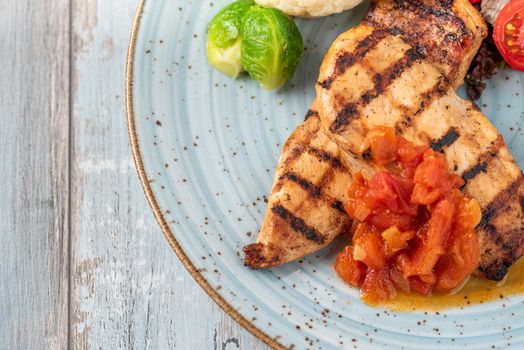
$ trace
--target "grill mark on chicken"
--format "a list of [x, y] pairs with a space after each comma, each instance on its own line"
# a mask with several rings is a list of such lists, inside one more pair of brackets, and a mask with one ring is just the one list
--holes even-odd
[[407, 130], [412, 127], [413, 127], [413, 119], [409, 114], [405, 114], [399, 121], [395, 123], [395, 127], [394, 128], [397, 135], [401, 135]]
[[[329, 183], [333, 180], [335, 176], [335, 172], [336, 168], [332, 166], [327, 168], [320, 180], [317, 186], [318, 190], [317, 192], [320, 199], [328, 203], [331, 208], [336, 210], [343, 215], [347, 215], [343, 207], [343, 203], [339, 200], [338, 200], [323, 192], [322, 189], [327, 187]], [[323, 152], [322, 157], [322, 161], [328, 161], [331, 163], [329, 164], [338, 162], [338, 165], [341, 166], [341, 162], [337, 159], [333, 159], [327, 152]]]
[[354, 117], [359, 116], [359, 106], [364, 107], [380, 95], [398, 78], [407, 70], [412, 67], [415, 62], [421, 58], [420, 54], [416, 50], [415, 48], [409, 48], [401, 58], [383, 72], [377, 73], [373, 76], [373, 88], [363, 93], [357, 103], [351, 102], [347, 103], [341, 111], [337, 115], [330, 127], [330, 132], [339, 132], [349, 125]]
[[342, 168], [342, 164], [341, 160], [337, 157], [324, 150], [316, 148], [317, 147], [310, 147], [305, 151], [315, 156], [320, 160], [325, 162], [329, 162], [329, 163], [333, 168], [337, 169]]
[[[450, 69], [448, 73], [452, 76], [456, 75], [460, 65], [460, 57], [450, 54], [452, 48], [454, 47], [459, 51], [471, 39], [465, 22], [451, 11], [452, 1], [447, 1], [437, 6], [426, 5], [423, 1], [415, 0], [394, 0], [398, 10], [404, 12], [412, 13], [422, 21], [429, 21], [440, 24], [440, 28], [450, 27], [454, 31], [446, 31], [443, 29], [440, 34], [443, 39], [440, 43], [436, 42], [426, 42], [423, 46], [424, 51], [429, 51], [434, 53], [434, 60], [443, 64], [447, 64]], [[421, 35], [419, 31], [415, 29], [406, 31], [405, 35], [410, 42], [418, 41]], [[450, 65], [449, 61], [455, 63]]]
[[448, 92], [449, 88], [449, 81], [445, 77], [441, 76], [438, 80], [436, 84], [429, 90], [421, 94], [419, 107], [414, 113], [414, 115], [418, 115], [425, 111], [429, 107], [435, 98], [444, 96]]
[[[518, 257], [519, 256], [515, 256], [515, 247], [520, 246], [522, 242], [511, 242], [509, 243], [503, 242], [501, 234], [498, 231], [494, 225], [488, 225], [482, 229], [485, 235], [495, 242], [501, 253], [495, 262], [491, 259], [483, 259], [482, 256], [486, 255], [489, 256], [494, 253], [491, 249], [489, 249], [481, 253], [481, 261], [478, 269], [492, 280], [497, 281], [503, 280], [507, 273], [509, 268]], [[522, 229], [516, 229], [509, 232], [508, 235], [514, 236]], [[489, 263], [485, 263], [486, 260]]]
[[[462, 63], [463, 53], [468, 50], [469, 45], [475, 42], [478, 37], [485, 35], [484, 29], [477, 25], [475, 33], [466, 24], [466, 19], [456, 12], [454, 0], [439, 1], [427, 0], [373, 0], [363, 23], [378, 28], [395, 28], [414, 46], [418, 45], [431, 61], [439, 64], [444, 74], [456, 83], [462, 79], [466, 68]], [[417, 23], [416, 27], [412, 23]]]
[[318, 116], [318, 112], [314, 110], [310, 109], [309, 109], [306, 114], [304, 120], [305, 121], [311, 117], [312, 116]]
[[[504, 229], [501, 231], [492, 223], [494, 219], [511, 211], [511, 198], [520, 189], [524, 182], [522, 175], [517, 179], [504, 190], [500, 192], [490, 204], [483, 211], [481, 222], [477, 228], [480, 233], [481, 230], [488, 241], [487, 248], [481, 253], [488, 258], [481, 260], [481, 264], [479, 270], [483, 272], [491, 279], [499, 281], [503, 279], [506, 274], [508, 269], [522, 253], [522, 245], [524, 242], [524, 235], [520, 234], [524, 231], [522, 215], [520, 221], [520, 227], [514, 227], [510, 230]], [[495, 261], [492, 257], [493, 254], [497, 257]]]
[[486, 172], [488, 166], [491, 161], [497, 156], [498, 152], [505, 144], [502, 136], [498, 134], [498, 137], [492, 142], [490, 146], [486, 152], [480, 155], [476, 163], [465, 171], [462, 175], [462, 178], [465, 182], [461, 189], [464, 189], [467, 185], [467, 183], [473, 179], [482, 172]]
[[448, 80], [445, 77], [441, 76], [433, 87], [419, 96], [420, 103], [416, 111], [412, 112], [406, 110], [404, 116], [400, 120], [395, 123], [395, 129], [396, 133], [400, 135], [407, 130], [414, 126], [413, 117], [419, 115], [425, 111], [431, 104], [433, 100], [443, 96], [448, 92], [449, 84]]
[[316, 185], [309, 181], [294, 173], [290, 172], [284, 174], [280, 177], [280, 181], [286, 179], [291, 181], [297, 184], [307, 192], [310, 197], [319, 200], [325, 201], [331, 208], [335, 209], [344, 214], [345, 213], [342, 202], [333, 198], [327, 194], [323, 192], [323, 188], [330, 182], [334, 175], [333, 169], [328, 169], [320, 181], [319, 185]]
[[389, 29], [389, 33], [396, 36], [401, 35], [401, 39], [405, 41], [406, 43], [406, 39], [403, 34], [404, 34], [404, 31], [398, 27], [396, 26], [394, 26]]
[[445, 147], [449, 147], [450, 146], [460, 137], [460, 133], [453, 127], [451, 127], [440, 139], [432, 141], [430, 146], [433, 150], [437, 152], [441, 152]]
[[[329, 198], [328, 202], [331, 208], [336, 210], [341, 214], [345, 216], [347, 215], [346, 211], [345, 211], [343, 203], [339, 200], [337, 200], [331, 197], [327, 197]], [[334, 173], [332, 172], [328, 175], [332, 175], [329, 177], [329, 181], [325, 181], [327, 182], [332, 181], [330, 180], [334, 177]]]
[[387, 36], [388, 32], [387, 30], [377, 29], [371, 33], [360, 41], [358, 43], [354, 51], [352, 52], [345, 52], [337, 58], [334, 72], [329, 78], [320, 83], [324, 89], [330, 89], [332, 83], [350, 67], [367, 55], [367, 53], [377, 46], [380, 41]]
[[292, 172], [287, 172], [280, 176], [280, 180], [289, 180], [297, 184], [305, 190], [311, 197], [316, 198], [320, 198], [322, 194], [322, 191], [320, 187], [315, 185], [311, 182], [296, 174]]
[[468, 31], [466, 25], [463, 20], [451, 11], [452, 1], [441, 2], [439, 7], [425, 5], [423, 1], [415, 0], [395, 0], [398, 10], [407, 11], [413, 13], [422, 19], [427, 19], [427, 16], [430, 15], [445, 22], [454, 24], [460, 31], [460, 35], [464, 36], [468, 36]]
[[[322, 192], [321, 193], [322, 195], [324, 200], [329, 203], [330, 207], [336, 210], [345, 215], [347, 215], [344, 209], [343, 210], [343, 205], [341, 201], [337, 200], [326, 194]], [[335, 170], [331, 167], [326, 170], [326, 171], [323, 175], [318, 185], [320, 189], [327, 187], [328, 184], [334, 179], [335, 175]]]
[[[295, 148], [292, 149], [290, 156], [285, 159], [283, 163], [290, 167], [305, 153], [311, 148], [310, 145], [311, 142], [315, 137], [319, 130], [318, 127], [309, 133], [309, 137], [305, 138], [306, 141], [298, 144]], [[278, 192], [284, 184], [284, 181], [279, 181], [275, 186], [273, 190]], [[312, 112], [310, 117], [315, 114], [319, 113], [310, 109], [307, 113]], [[280, 178], [280, 180], [284, 179], [287, 174], [283, 174]], [[289, 179], [293, 181], [293, 177]], [[294, 182], [298, 182], [298, 179]]]
[[341, 213], [346, 215], [342, 202], [332, 197], [323, 191], [334, 178], [335, 177], [335, 173], [342, 165], [341, 161], [326, 151], [312, 147], [310, 147], [305, 151], [316, 156], [319, 161], [329, 163], [330, 166], [326, 169], [317, 185], [301, 177], [297, 174], [290, 172], [284, 174], [281, 178], [286, 178], [300, 185], [308, 194], [312, 198], [326, 202], [331, 208], [335, 209]]
[[335, 119], [329, 128], [331, 132], [338, 132], [342, 131], [345, 126], [349, 125], [351, 120], [356, 117], [359, 117], [359, 113], [357, 104], [353, 103], [347, 103], [344, 107], [337, 115]]
[[335, 209], [340, 212], [346, 215], [347, 215], [347, 213], [344, 208], [344, 206], [342, 202], [338, 200], [335, 200], [331, 205], [332, 208]]
[[[327, 173], [335, 169], [341, 169], [343, 165], [340, 159], [326, 151], [312, 146], [308, 147], [308, 143], [305, 143], [293, 149], [293, 155], [287, 158], [285, 162], [290, 166], [303, 154], [306, 153], [312, 154], [314, 156], [320, 161], [329, 163], [331, 168], [327, 168]], [[313, 187], [314, 185], [307, 180], [302, 178], [297, 174], [290, 172], [288, 172], [280, 176], [280, 179], [287, 179], [297, 183], [302, 187], [307, 190], [310, 183]], [[274, 191], [279, 191], [282, 187], [284, 183], [281, 181], [275, 185]]]
[[302, 143], [292, 149], [291, 154], [284, 162], [287, 164], [291, 164], [303, 154], [305, 150], [308, 145], [308, 143]]
[[366, 104], [384, 92], [386, 88], [392, 84], [396, 79], [402, 75], [402, 73], [412, 67], [415, 62], [421, 57], [415, 48], [411, 48], [404, 52], [404, 56], [394, 63], [391, 67], [387, 68], [384, 72], [375, 74], [373, 78], [374, 88], [364, 93], [361, 98], [362, 103]]
[[482, 172], [486, 172], [487, 167], [487, 163], [485, 162], [481, 162], [483, 163], [478, 163], [464, 172], [462, 176], [462, 180], [463, 179], [465, 183], [461, 188], [461, 190], [465, 188], [467, 182], [473, 179], [479, 174]]
[[[516, 180], [511, 183], [507, 188], [499, 192], [495, 197], [482, 211], [482, 217], [477, 229], [482, 228], [486, 226], [494, 219], [500, 214], [503, 213], [509, 199], [519, 188], [524, 182], [524, 176], [519, 176]], [[522, 205], [522, 201], [520, 204]]]
[[[319, 131], [319, 127], [317, 127], [317, 128], [308, 132], [309, 136], [310, 137], [304, 138], [307, 140], [306, 141], [299, 144], [291, 151], [291, 155], [287, 158], [286, 158], [284, 162], [290, 165], [291, 164], [295, 161], [307, 150], [310, 143], [318, 132]], [[312, 113], [310, 116], [314, 115], [318, 115], [318, 112], [310, 110], [307, 112], [312, 111]]]
[[309, 240], [319, 244], [323, 244], [325, 240], [324, 236], [314, 228], [306, 224], [304, 220], [296, 216], [280, 204], [277, 204], [272, 207], [271, 211], [278, 216], [283, 220], [294, 230], [302, 235]]

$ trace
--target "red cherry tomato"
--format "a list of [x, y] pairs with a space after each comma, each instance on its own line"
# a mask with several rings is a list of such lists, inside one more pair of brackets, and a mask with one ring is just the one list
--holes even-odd
[[502, 10], [496, 20], [494, 27], [493, 38], [498, 49], [508, 64], [513, 68], [524, 72], [524, 0], [511, 0]]

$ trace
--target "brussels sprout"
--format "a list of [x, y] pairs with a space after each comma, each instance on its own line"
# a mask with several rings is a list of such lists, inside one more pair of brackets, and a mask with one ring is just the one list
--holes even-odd
[[255, 4], [253, 0], [239, 0], [222, 9], [213, 19], [208, 28], [207, 45], [207, 52], [210, 63], [219, 70], [229, 76], [235, 78], [243, 71], [240, 52], [241, 46], [240, 28], [243, 17], [250, 7]]
[[263, 88], [271, 90], [281, 87], [284, 83], [292, 77], [304, 51], [303, 40], [299, 31], [292, 19], [278, 9], [253, 6], [248, 10], [243, 19], [241, 29], [241, 57], [244, 68], [252, 78], [258, 81]]

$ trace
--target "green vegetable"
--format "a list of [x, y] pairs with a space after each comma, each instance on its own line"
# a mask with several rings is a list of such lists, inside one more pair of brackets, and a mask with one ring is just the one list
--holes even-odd
[[221, 10], [214, 18], [208, 27], [207, 46], [208, 59], [214, 67], [231, 77], [235, 78], [245, 69], [253, 79], [259, 81], [261, 86], [268, 90], [277, 89], [292, 77], [304, 51], [302, 36], [292, 19], [279, 10], [271, 8], [266, 8], [256, 5], [253, 0], [238, 0]]
[[241, 59], [241, 46], [240, 27], [245, 13], [256, 3], [252, 0], [238, 0], [222, 9], [213, 19], [208, 28], [207, 47], [208, 58], [211, 64], [219, 70], [229, 76], [234, 78], [238, 76], [243, 70]]
[[261, 86], [268, 90], [277, 89], [292, 77], [304, 51], [303, 40], [301, 35], [293, 20], [281, 11], [276, 9], [257, 6], [252, 6], [244, 16], [241, 28], [241, 57], [243, 66], [253, 79], [259, 81]]

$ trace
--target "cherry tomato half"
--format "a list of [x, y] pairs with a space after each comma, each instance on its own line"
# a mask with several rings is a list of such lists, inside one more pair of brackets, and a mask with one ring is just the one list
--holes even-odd
[[513, 68], [524, 72], [524, 0], [511, 0], [502, 10], [496, 20], [494, 27], [493, 38], [498, 49], [508, 64]]

